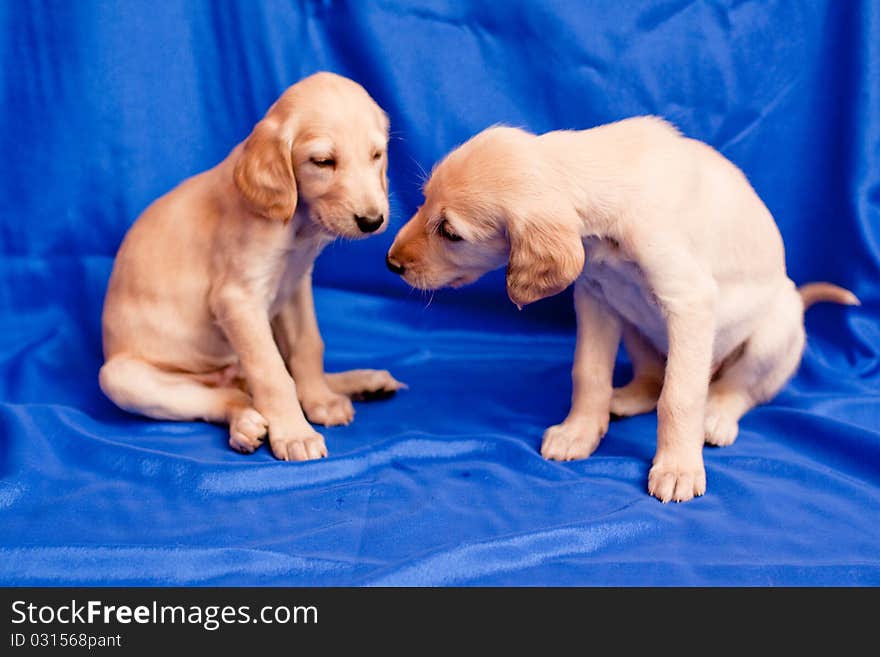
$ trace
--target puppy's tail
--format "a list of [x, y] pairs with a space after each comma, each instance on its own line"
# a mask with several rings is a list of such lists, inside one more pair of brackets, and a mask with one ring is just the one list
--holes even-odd
[[817, 302], [832, 302], [845, 305], [853, 306], [857, 306], [861, 305], [859, 299], [851, 292], [845, 289], [826, 282], [816, 282], [803, 285], [798, 288], [803, 304], [805, 310]]

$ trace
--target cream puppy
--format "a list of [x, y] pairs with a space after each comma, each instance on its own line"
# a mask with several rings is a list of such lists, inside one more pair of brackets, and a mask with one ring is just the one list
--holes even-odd
[[[427, 289], [468, 284], [490, 270], [507, 265], [507, 293], [518, 307], [560, 292], [574, 283], [577, 329], [571, 412], [563, 422], [545, 431], [541, 452], [547, 459], [568, 460], [589, 457], [605, 434], [611, 413], [624, 416], [658, 410], [657, 446], [647, 490], [661, 501], [685, 501], [706, 491], [702, 445], [730, 445], [737, 436], [739, 418], [752, 407], [773, 397], [797, 369], [804, 346], [804, 307], [821, 300], [858, 304], [851, 292], [821, 282], [797, 289], [786, 273], [782, 240], [771, 215], [739, 169], [706, 144], [681, 136], [673, 126], [656, 117], [638, 117], [584, 131], [559, 131], [537, 136], [515, 128], [497, 127], [484, 131], [447, 156], [436, 168], [424, 189], [425, 203], [398, 234], [387, 256], [387, 266], [415, 287]], [[634, 379], [625, 387], [612, 390], [612, 371], [621, 337], [634, 365]]]
[[316, 459], [327, 455], [324, 439], [306, 420], [329, 426], [349, 423], [355, 414], [350, 398], [392, 393], [402, 386], [386, 371], [362, 370], [326, 375], [323, 366], [323, 345], [315, 316], [311, 278], [313, 262], [326, 244], [338, 237], [357, 238], [386, 229], [388, 210], [386, 169], [389, 122], [385, 114], [359, 84], [331, 73], [318, 73], [287, 89], [253, 130], [219, 165], [187, 180], [149, 206], [129, 230], [117, 254], [104, 305], [103, 338], [105, 361], [98, 378], [105, 394], [123, 409], [160, 419], [229, 423], [231, 447], [243, 453], [254, 452], [267, 434], [275, 457], [286, 460]]

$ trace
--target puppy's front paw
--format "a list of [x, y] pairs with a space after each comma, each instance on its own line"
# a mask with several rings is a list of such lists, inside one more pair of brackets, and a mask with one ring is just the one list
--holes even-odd
[[320, 459], [326, 457], [328, 452], [322, 435], [316, 432], [309, 427], [293, 435], [284, 434], [277, 436], [273, 435], [270, 425], [269, 441], [272, 451], [276, 458], [286, 461], [300, 461]]
[[671, 501], [682, 502], [690, 500], [705, 493], [706, 489], [706, 476], [701, 457], [697, 459], [663, 457], [657, 459], [649, 473], [648, 492], [663, 503]]
[[231, 448], [241, 453], [248, 454], [253, 453], [262, 443], [267, 433], [268, 423], [264, 417], [254, 408], [244, 408], [233, 415], [230, 419], [229, 430], [230, 434], [229, 443]]
[[598, 446], [607, 429], [607, 422], [603, 424], [590, 420], [573, 420], [549, 427], [544, 433], [541, 449], [542, 456], [548, 460], [567, 461], [588, 458]]
[[301, 406], [310, 422], [327, 426], [348, 425], [353, 421], [355, 412], [354, 408], [349, 398], [327, 389], [316, 393], [305, 394], [301, 400]]

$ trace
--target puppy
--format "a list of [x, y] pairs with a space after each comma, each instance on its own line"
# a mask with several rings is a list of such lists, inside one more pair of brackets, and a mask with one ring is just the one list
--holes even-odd
[[386, 371], [360, 370], [326, 375], [323, 366], [323, 345], [315, 317], [311, 279], [313, 262], [325, 245], [337, 237], [356, 238], [384, 231], [389, 208], [387, 194], [388, 117], [358, 83], [333, 74], [320, 72], [287, 89], [248, 136], [216, 167], [190, 178], [149, 206], [129, 230], [118, 252], [107, 291], [102, 319], [105, 362], [98, 375], [102, 391], [122, 409], [164, 420], [201, 420], [229, 424], [231, 448], [251, 454], [268, 434], [273, 455], [282, 460], [316, 459], [327, 455], [324, 439], [306, 420], [329, 426], [349, 423], [355, 414], [350, 398], [392, 393], [402, 386]]
[[[387, 266], [415, 287], [427, 289], [468, 284], [488, 271], [506, 265], [508, 296], [518, 307], [560, 292], [574, 283], [577, 330], [571, 410], [565, 421], [545, 431], [541, 452], [547, 459], [568, 460], [589, 457], [607, 430], [610, 414], [626, 416], [658, 410], [657, 449], [649, 475], [648, 491], [662, 501], [686, 501], [707, 490], [701, 445], [730, 445], [737, 436], [739, 418], [752, 407], [773, 397], [796, 371], [804, 346], [803, 311], [816, 300], [858, 304], [851, 292], [821, 282], [797, 289], [786, 273], [782, 240], [771, 215], [738, 168], [706, 144], [681, 136], [673, 126], [656, 117], [638, 117], [584, 131], [557, 131], [538, 136], [510, 127], [495, 127], [481, 133], [447, 156], [436, 168], [424, 189], [425, 202], [398, 234], [387, 256]], [[612, 390], [612, 371], [621, 336], [634, 367], [634, 378], [628, 386]]]

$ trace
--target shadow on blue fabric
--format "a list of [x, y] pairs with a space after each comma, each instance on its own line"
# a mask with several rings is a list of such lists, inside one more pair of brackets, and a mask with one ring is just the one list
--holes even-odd
[[[880, 138], [880, 5], [872, 0], [750, 3], [736, 1], [548, 2], [471, 3], [464, 0], [354, 2], [166, 0], [158, 11], [150, 2], [59, 1], [0, 4], [0, 151], [0, 584], [23, 585], [880, 585]], [[428, 296], [409, 291], [382, 263], [393, 234], [419, 204], [423, 171], [475, 132], [499, 121], [532, 129], [583, 128], [645, 112], [660, 114], [717, 148], [742, 168], [774, 214], [786, 241], [789, 270], [794, 281], [830, 280], [855, 291], [863, 307], [818, 306], [807, 315], [808, 345], [800, 372], [774, 401], [747, 414], [734, 447], [705, 450], [709, 494], [685, 505], [661, 505], [646, 493], [646, 478], [655, 443], [655, 414], [616, 422], [596, 454], [584, 462], [550, 463], [537, 453], [542, 431], [567, 413], [574, 335], [570, 293], [516, 311], [506, 299], [500, 274], [467, 289]], [[126, 229], [148, 203], [181, 180], [220, 161], [288, 85], [317, 70], [332, 70], [361, 82], [391, 116], [392, 227], [382, 237], [330, 247], [318, 261], [316, 297], [330, 371], [355, 367], [389, 368], [412, 388], [387, 401], [359, 404], [354, 425], [324, 430], [332, 458], [299, 464], [277, 462], [265, 448], [246, 458], [229, 450], [222, 426], [149, 421], [119, 411], [96, 385], [101, 358], [100, 311], [113, 256]], [[631, 370], [621, 355], [616, 378], [624, 382]]]

